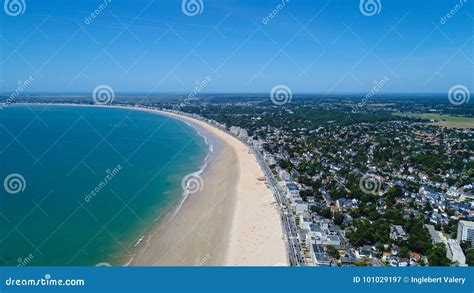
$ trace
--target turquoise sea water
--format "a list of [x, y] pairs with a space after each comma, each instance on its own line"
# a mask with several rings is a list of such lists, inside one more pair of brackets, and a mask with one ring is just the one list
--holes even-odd
[[[175, 208], [182, 199], [181, 179], [187, 174], [199, 170], [203, 165], [208, 149], [204, 139], [185, 123], [156, 114], [125, 109], [54, 106], [11, 106], [0, 111], [0, 264], [12, 266], [20, 265], [95, 265], [104, 261], [118, 266], [129, 257], [126, 253], [165, 211]], [[12, 186], [4, 186], [8, 181]]]

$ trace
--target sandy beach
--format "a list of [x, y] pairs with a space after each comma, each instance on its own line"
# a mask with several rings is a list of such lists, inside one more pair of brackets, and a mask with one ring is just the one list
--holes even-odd
[[145, 248], [135, 258], [131, 265], [194, 265], [211, 266], [215, 265], [238, 266], [271, 266], [288, 264], [283, 232], [276, 202], [271, 191], [264, 182], [258, 180], [263, 174], [254, 156], [242, 142], [219, 129], [199, 120], [185, 116], [156, 111], [161, 114], [184, 120], [198, 127], [199, 131], [218, 145], [214, 150], [214, 157], [202, 175], [204, 186], [201, 192], [190, 195], [174, 218], [165, 225], [159, 225], [148, 240]]

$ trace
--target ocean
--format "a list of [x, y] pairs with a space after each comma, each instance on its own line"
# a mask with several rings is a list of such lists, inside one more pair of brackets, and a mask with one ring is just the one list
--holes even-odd
[[189, 174], [200, 170], [204, 165], [209, 149], [204, 138], [186, 123], [165, 116], [147, 112], [118, 108], [35, 105], [9, 105], [0, 111], [0, 264], [6, 266], [64, 266], [123, 265], [148, 230], [167, 214], [175, 211], [183, 198], [182, 178]]

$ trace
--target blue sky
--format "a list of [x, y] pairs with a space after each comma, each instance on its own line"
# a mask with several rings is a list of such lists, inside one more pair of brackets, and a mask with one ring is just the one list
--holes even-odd
[[[192, 91], [198, 82], [210, 77], [204, 92], [267, 93], [276, 85], [285, 84], [295, 93], [317, 93], [370, 92], [375, 81], [389, 78], [381, 92], [447, 92], [452, 85], [462, 84], [472, 90], [474, 86], [473, 53], [474, 10], [472, 0], [435, 0], [425, 1], [403, 0], [379, 0], [379, 13], [372, 16], [366, 16], [361, 12], [358, 0], [290, 0], [277, 9], [282, 0], [202, 0], [201, 13], [191, 17], [182, 12], [182, 0], [114, 0], [98, 9], [105, 1], [23, 0], [25, 4], [24, 14], [9, 17], [5, 10], [1, 11], [0, 92], [15, 91], [19, 80], [23, 81], [32, 76], [33, 80], [25, 90], [29, 92], [90, 92], [98, 85], [107, 84], [117, 93], [135, 92], [148, 93], [179, 92], [184, 93]], [[268, 21], [262, 20], [274, 10], [278, 13]], [[102, 11], [93, 18], [89, 16], [97, 9]], [[452, 15], [446, 22], [440, 19], [448, 14]], [[453, 10], [458, 3], [464, 4]]]

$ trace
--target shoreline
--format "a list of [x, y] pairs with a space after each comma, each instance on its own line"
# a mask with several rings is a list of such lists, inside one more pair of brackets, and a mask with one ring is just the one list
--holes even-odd
[[141, 107], [115, 105], [111, 106], [103, 105], [71, 104], [66, 103], [42, 104], [32, 103], [28, 105], [86, 106], [93, 107], [116, 108], [148, 112], [179, 120], [194, 128], [198, 135], [203, 136], [209, 146], [209, 152], [201, 169], [193, 173], [199, 173], [203, 180], [203, 190], [195, 194], [183, 194], [180, 204], [172, 208], [149, 228], [123, 256], [134, 255], [128, 262], [124, 260], [124, 265], [141, 266], [263, 266], [289, 265], [281, 220], [273, 194], [265, 182], [257, 180], [264, 175], [255, 157], [244, 143], [220, 129], [206, 122], [188, 116], [166, 111]]
[[161, 114], [184, 120], [204, 128], [220, 139], [224, 143], [231, 146], [237, 154], [237, 160], [239, 164], [239, 175], [236, 194], [234, 196], [236, 201], [231, 222], [224, 261], [221, 265], [232, 266], [287, 266], [288, 262], [281, 220], [273, 194], [265, 183], [257, 180], [264, 175], [255, 157], [247, 146], [239, 140], [216, 127], [198, 119], [180, 114], [156, 110]]

